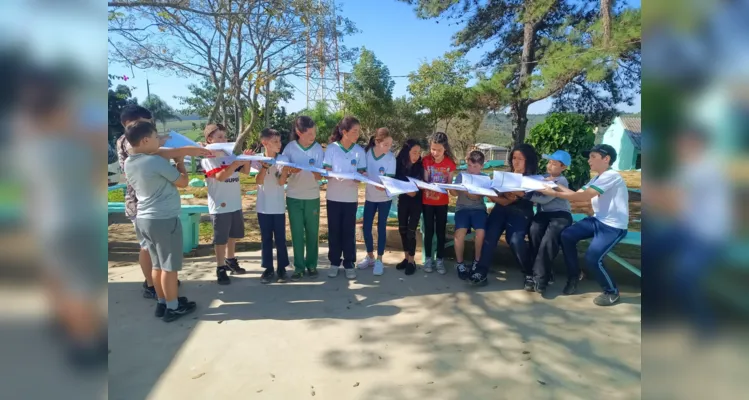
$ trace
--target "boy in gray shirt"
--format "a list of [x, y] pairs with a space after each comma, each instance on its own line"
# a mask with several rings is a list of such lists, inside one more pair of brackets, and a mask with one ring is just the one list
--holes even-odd
[[[464, 250], [465, 238], [471, 228], [476, 231], [474, 243], [475, 251], [475, 255], [473, 265], [474, 268], [479, 261], [485, 234], [485, 227], [487, 216], [487, 209], [483, 196], [470, 194], [462, 191], [451, 191], [451, 194], [457, 196], [455, 217], [455, 228], [454, 243], [456, 258], [456, 266], [458, 277], [462, 280], [466, 280], [470, 274], [470, 269], [465, 266], [464, 259]], [[466, 173], [474, 175], [480, 175], [485, 161], [484, 155], [479, 151], [472, 151], [467, 158], [467, 168]], [[456, 177], [455, 184], [462, 184], [462, 173]]]
[[180, 197], [177, 187], [186, 187], [188, 183], [188, 176], [182, 161], [176, 164], [176, 169], [164, 158], [156, 154], [159, 148], [159, 142], [155, 126], [147, 121], [140, 121], [127, 127], [125, 134], [126, 138], [133, 147], [125, 163], [125, 171], [128, 182], [135, 190], [138, 199], [137, 208], [136, 229], [147, 245], [153, 264], [152, 275], [158, 300], [155, 315], [167, 322], [171, 322], [195, 310], [197, 304], [184, 297], [178, 297], [178, 286], [177, 273], [182, 267], [182, 228], [179, 216], [181, 211]]
[[[529, 234], [534, 274], [534, 290], [543, 295], [548, 284], [553, 282], [553, 262], [560, 249], [560, 235], [563, 230], [572, 224], [571, 206], [568, 200], [534, 193], [530, 200], [537, 204], [537, 211], [531, 223]], [[542, 158], [548, 160], [546, 179], [558, 185], [568, 187], [569, 183], [565, 177], [561, 175], [571, 163], [571, 157], [566, 151], [558, 150], [550, 155], [543, 155]]]

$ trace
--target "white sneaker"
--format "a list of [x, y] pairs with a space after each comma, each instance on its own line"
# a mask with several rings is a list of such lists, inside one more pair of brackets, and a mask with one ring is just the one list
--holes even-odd
[[434, 267], [433, 266], [434, 262], [435, 261], [430, 258], [426, 260], [423, 267], [423, 268], [425, 272], [430, 273], [434, 271]]
[[446, 274], [446, 271], [443, 260], [441, 259], [437, 259], [436, 262], [436, 268], [438, 273], [442, 275]]
[[384, 266], [381, 260], [380, 261], [379, 259], [374, 262], [373, 275], [378, 276], [379, 276], [383, 275], [384, 271]]
[[351, 280], [356, 279], [356, 272], [354, 268], [349, 268], [351, 269], [345, 269], [345, 275], [347, 279]]
[[331, 265], [328, 272], [328, 277], [333, 278], [337, 277], [338, 276], [339, 268], [340, 267], [336, 266]]
[[362, 269], [366, 269], [375, 265], [375, 261], [374, 259], [369, 257], [370, 256], [364, 256], [366, 257], [357, 264], [357, 268]]

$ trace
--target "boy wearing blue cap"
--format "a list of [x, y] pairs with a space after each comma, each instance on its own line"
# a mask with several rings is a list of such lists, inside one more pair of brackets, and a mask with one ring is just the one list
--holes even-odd
[[[560, 235], [563, 230], [572, 224], [571, 206], [568, 200], [539, 193], [534, 193], [530, 200], [537, 204], [537, 212], [532, 221], [529, 232], [533, 262], [534, 284], [534, 290], [543, 295], [548, 284], [553, 282], [553, 275], [552, 264], [560, 249]], [[562, 174], [571, 163], [571, 156], [566, 151], [558, 150], [550, 155], [543, 155], [542, 158], [548, 160], [546, 168], [548, 173], [543, 176], [558, 185], [566, 188], [570, 185]]]
[[575, 192], [563, 187], [556, 187], [559, 191], [547, 188], [538, 192], [570, 201], [590, 201], [595, 215], [586, 218], [565, 229], [561, 235], [562, 248], [568, 271], [568, 282], [562, 293], [569, 295], [576, 291], [579, 273], [577, 245], [581, 240], [592, 239], [585, 255], [585, 261], [589, 270], [593, 271], [604, 293], [594, 299], [595, 305], [608, 306], [618, 303], [620, 297], [618, 288], [603, 264], [603, 259], [609, 251], [627, 235], [629, 216], [628, 191], [626, 184], [619, 173], [610, 168], [617, 156], [616, 150], [611, 145], [601, 144], [595, 146], [589, 151], [583, 152], [583, 156], [587, 157], [591, 170], [598, 174], [579, 191]]

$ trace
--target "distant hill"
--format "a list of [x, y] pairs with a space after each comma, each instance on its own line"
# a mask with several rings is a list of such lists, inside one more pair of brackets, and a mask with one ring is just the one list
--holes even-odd
[[[502, 146], [509, 146], [511, 142], [512, 122], [510, 114], [495, 113], [491, 113], [486, 116], [477, 133], [477, 142], [497, 145]], [[528, 121], [526, 133], [530, 131], [533, 127], [543, 122], [548, 114], [528, 114]], [[621, 116], [640, 116], [640, 113], [634, 113], [632, 114], [621, 114]]]
[[206, 118], [196, 115], [180, 115], [179, 118], [184, 121], [202, 120]]

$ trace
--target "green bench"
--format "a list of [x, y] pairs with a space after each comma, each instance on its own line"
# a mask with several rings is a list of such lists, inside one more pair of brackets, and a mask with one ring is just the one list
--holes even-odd
[[[607, 257], [615, 261], [631, 272], [641, 278], [641, 272], [642, 271], [612, 251], [607, 253]], [[633, 245], [641, 247], [641, 232], [633, 231], [629, 231], [626, 237], [618, 244], [624, 244]], [[422, 263], [426, 262], [426, 254], [424, 246], [425, 239], [423, 229], [422, 230]], [[447, 221], [448, 225], [454, 225], [455, 213], [448, 213]], [[587, 217], [585, 214], [573, 214], [573, 221], [577, 222]], [[432, 257], [435, 257], [437, 245], [436, 234], [433, 238], [433, 252]], [[445, 248], [449, 248], [454, 246], [454, 240], [450, 240], [445, 243]], [[466, 240], [470, 240], [474, 238], [476, 232], [472, 232], [466, 236]], [[487, 204], [487, 208], [491, 211], [493, 204]], [[421, 226], [423, 227], [424, 222], [422, 215], [420, 222]]]
[[[189, 253], [199, 245], [199, 226], [201, 214], [208, 213], [209, 211], [208, 206], [200, 205], [182, 205], [182, 211], [180, 215], [180, 219], [182, 224], [183, 234], [183, 253]], [[125, 213], [125, 206], [123, 202], [108, 202], [108, 214], [119, 213]]]

